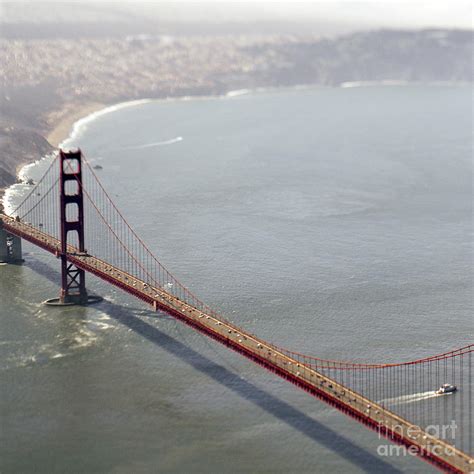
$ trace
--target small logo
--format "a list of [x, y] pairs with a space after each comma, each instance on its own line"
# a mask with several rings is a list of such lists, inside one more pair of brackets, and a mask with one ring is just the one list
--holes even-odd
[[[403, 444], [399, 445], [390, 443], [380, 444], [377, 448], [377, 455], [384, 457], [407, 456], [416, 456], [422, 453], [428, 452], [436, 456], [452, 456], [455, 452], [455, 447], [456, 431], [458, 427], [454, 419], [449, 424], [429, 425], [423, 429], [418, 426], [411, 426], [395, 425], [388, 427], [380, 423], [377, 430], [379, 440], [386, 439], [393, 439], [394, 441], [402, 439], [407, 441], [408, 445]], [[436, 443], [435, 440], [440, 440], [445, 441], [442, 443]], [[429, 442], [431, 438], [432, 442]]]

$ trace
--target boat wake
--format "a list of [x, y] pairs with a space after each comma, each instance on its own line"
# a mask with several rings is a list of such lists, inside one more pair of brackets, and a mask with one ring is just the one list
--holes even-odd
[[156, 147], [170, 145], [176, 143], [177, 143], [183, 140], [183, 136], [179, 136], [165, 141], [154, 142], [150, 143], [136, 146], [127, 147], [124, 149], [143, 149]]
[[402, 405], [412, 403], [428, 399], [446, 395], [448, 395], [451, 393], [439, 394], [434, 391], [425, 391], [427, 392], [422, 392], [411, 394], [404, 395], [397, 397], [381, 400], [379, 403], [387, 405], [393, 405], [391, 406]]
[[248, 89], [237, 89], [239, 90], [234, 90], [230, 91], [225, 94], [225, 97], [232, 98], [230, 97], [235, 97], [248, 94], [251, 91]]

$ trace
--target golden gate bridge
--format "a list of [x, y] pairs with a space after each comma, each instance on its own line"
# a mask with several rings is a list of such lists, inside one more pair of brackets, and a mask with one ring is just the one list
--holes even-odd
[[[98, 179], [92, 167], [79, 150], [60, 151], [40, 180], [17, 207], [7, 214], [0, 212], [0, 261], [11, 262], [21, 260], [21, 238], [55, 255], [61, 262], [61, 290], [59, 298], [47, 301], [52, 305], [88, 304], [100, 299], [88, 294], [85, 283], [86, 271], [151, 305], [157, 311], [163, 311], [237, 352], [330, 405], [446, 472], [474, 472], [473, 405], [472, 363], [474, 348], [473, 344], [421, 359], [394, 363], [365, 363], [325, 359], [295, 352], [264, 340], [236, 325], [205, 304], [174, 277], [157, 259], [124, 218]], [[448, 382], [458, 389], [453, 393], [437, 393], [436, 389]]]

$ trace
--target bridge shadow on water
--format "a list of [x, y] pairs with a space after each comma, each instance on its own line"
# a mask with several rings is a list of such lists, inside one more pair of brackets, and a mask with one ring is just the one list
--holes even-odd
[[[319, 421], [312, 418], [297, 408], [249, 382], [227, 368], [201, 354], [142, 319], [144, 310], [122, 306], [105, 300], [96, 307], [115, 320], [192, 367], [238, 395], [314, 441], [320, 445], [325, 447], [364, 471], [370, 472], [401, 473], [401, 471], [380, 457], [357, 444]], [[51, 281], [58, 283], [60, 279], [60, 273], [44, 262], [30, 257], [26, 263], [32, 270]], [[146, 318], [161, 318], [162, 313], [156, 313], [152, 311], [145, 311]], [[51, 311], [57, 310], [53, 307]]]

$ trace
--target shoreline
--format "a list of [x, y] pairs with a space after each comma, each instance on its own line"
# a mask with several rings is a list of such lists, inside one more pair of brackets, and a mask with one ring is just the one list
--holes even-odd
[[71, 134], [75, 123], [84, 118], [107, 107], [107, 104], [96, 102], [88, 102], [82, 105], [74, 103], [67, 104], [60, 109], [52, 112], [47, 116], [47, 122], [51, 125], [51, 129], [44, 134], [46, 139], [54, 148], [58, 148], [60, 144], [68, 138]]
[[[327, 88], [328, 86], [317, 83], [313, 84], [299, 84], [288, 86], [276, 86], [249, 88], [230, 90], [224, 93], [196, 95], [182, 95], [163, 97], [153, 97], [128, 100], [110, 103], [92, 101], [80, 104], [74, 102], [68, 103], [58, 110], [54, 110], [47, 115], [47, 123], [51, 127], [43, 132], [43, 136], [54, 148], [58, 148], [60, 144], [69, 138], [74, 133], [75, 125], [79, 122], [83, 123], [89, 121], [89, 117], [105, 114], [123, 108], [149, 102], [161, 101], [166, 102], [176, 100], [231, 99], [254, 93], [277, 92], [284, 90], [304, 90], [316, 88]], [[379, 80], [375, 81], [347, 81], [328, 88], [350, 88], [373, 87], [401, 87], [413, 85], [436, 86], [463, 86], [471, 84], [458, 81], [430, 81]]]
[[[319, 84], [299, 84], [290, 86], [273, 86], [231, 90], [224, 93], [195, 95], [189, 95], [134, 99], [111, 103], [107, 103], [91, 101], [81, 104], [74, 102], [67, 103], [58, 109], [53, 110], [46, 115], [47, 126], [40, 133], [55, 150], [70, 138], [74, 138], [75, 134], [79, 132], [82, 126], [93, 120], [97, 117], [123, 108], [150, 102], [160, 102], [197, 100], [208, 99], [236, 99], [254, 93], [264, 93], [279, 92], [283, 90], [303, 90], [329, 87]], [[441, 81], [436, 82], [398, 81], [355, 81], [338, 84], [335, 88], [347, 89], [378, 86], [387, 87], [396, 87], [414, 85], [439, 86], [462, 86], [467, 84], [462, 82]], [[22, 171], [27, 167], [44, 158], [44, 156], [40, 156], [30, 161], [19, 163], [16, 169], [16, 175], [17, 181], [21, 179]], [[13, 185], [0, 188], [0, 212], [4, 210], [5, 191]]]
[[255, 93], [267, 93], [278, 92], [286, 90], [302, 90], [329, 87], [319, 84], [298, 84], [289, 86], [275, 86], [237, 89], [228, 91], [224, 93], [166, 96], [168, 97], [146, 97], [109, 103], [93, 102], [86, 102], [83, 106], [73, 102], [64, 105], [61, 109], [50, 112], [47, 116], [47, 121], [51, 128], [43, 132], [44, 137], [54, 148], [58, 148], [62, 143], [73, 135], [79, 126], [93, 120], [95, 117], [124, 108], [141, 104], [153, 102], [190, 101], [195, 100], [218, 99], [232, 99]]
[[[82, 105], [72, 102], [50, 112], [46, 116], [46, 120], [48, 127], [38, 132], [54, 149], [57, 149], [62, 142], [66, 140], [71, 134], [75, 123], [85, 117], [108, 106], [98, 102], [88, 102]], [[38, 156], [31, 160], [22, 160], [16, 165], [15, 172], [16, 182], [0, 188], [0, 212], [5, 212], [4, 200], [6, 196], [6, 191], [17, 183], [21, 178], [22, 172], [26, 167], [30, 166], [44, 158], [44, 156]]]

